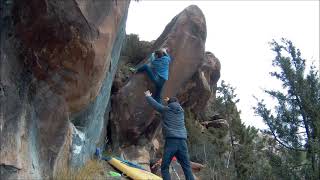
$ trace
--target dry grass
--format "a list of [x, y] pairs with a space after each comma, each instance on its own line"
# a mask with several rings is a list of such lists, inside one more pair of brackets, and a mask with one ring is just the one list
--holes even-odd
[[74, 169], [64, 169], [53, 179], [60, 180], [86, 180], [101, 179], [105, 179], [105, 177], [104, 173], [105, 169], [103, 163], [96, 160], [89, 160], [85, 165], [85, 166], [81, 168], [76, 170]]

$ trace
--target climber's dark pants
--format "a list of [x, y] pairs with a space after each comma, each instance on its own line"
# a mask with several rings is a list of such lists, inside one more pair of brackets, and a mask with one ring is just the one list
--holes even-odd
[[194, 179], [191, 168], [188, 152], [187, 144], [185, 139], [175, 138], [166, 138], [165, 142], [163, 158], [162, 159], [161, 170], [162, 178], [165, 180], [170, 180], [170, 177], [169, 168], [172, 158], [175, 156], [180, 164], [184, 172], [185, 178], [187, 180], [194, 180]]
[[161, 77], [158, 75], [152, 72], [152, 70], [149, 66], [145, 64], [146, 65], [144, 65], [137, 69], [137, 72], [143, 72], [145, 71], [147, 75], [155, 85], [155, 92], [153, 93], [153, 97], [158, 103], [162, 104], [161, 95], [164, 84], [166, 80]]

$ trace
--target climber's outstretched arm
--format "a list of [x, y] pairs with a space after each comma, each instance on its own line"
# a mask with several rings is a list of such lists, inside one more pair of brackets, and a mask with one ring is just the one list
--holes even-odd
[[145, 95], [148, 103], [156, 110], [160, 112], [163, 112], [167, 110], [169, 108], [166, 106], [164, 106], [156, 101], [155, 101], [151, 95], [152, 95], [149, 90], [145, 92]]

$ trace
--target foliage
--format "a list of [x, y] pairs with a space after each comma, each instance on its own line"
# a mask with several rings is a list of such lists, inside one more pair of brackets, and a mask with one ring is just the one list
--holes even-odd
[[137, 64], [141, 61], [148, 56], [151, 51], [152, 45], [152, 43], [147, 41], [140, 41], [139, 36], [135, 34], [128, 34], [130, 35], [126, 35], [126, 38], [125, 43], [123, 49], [122, 47], [121, 56], [122, 56], [126, 57], [128, 59], [128, 63]]
[[[229, 128], [230, 154], [232, 158], [230, 160], [230, 166], [234, 168], [233, 172], [232, 177], [238, 179], [256, 179], [254, 178], [262, 179], [265, 177], [271, 177], [269, 176], [264, 176], [268, 173], [266, 171], [268, 164], [263, 162], [259, 161], [261, 154], [259, 154], [264, 146], [259, 145], [259, 143], [264, 143], [258, 134], [258, 130], [253, 127], [246, 127], [242, 121], [240, 117], [241, 112], [237, 110], [237, 103], [240, 101], [235, 93], [235, 88], [234, 88], [222, 81], [220, 86], [218, 88], [218, 96], [216, 101], [217, 105], [214, 107], [219, 107], [218, 111], [221, 115], [225, 117], [229, 124]], [[256, 165], [260, 162], [259, 166]], [[260, 169], [263, 167], [264, 169]]]
[[102, 162], [101, 161], [93, 160], [89, 160], [84, 166], [78, 169], [63, 169], [62, 172], [58, 173], [58, 176], [53, 179], [60, 180], [75, 180], [88, 179], [86, 180], [95, 179], [101, 179], [105, 178], [104, 176], [105, 168]]
[[269, 109], [263, 100], [259, 100], [255, 111], [257, 115], [261, 116], [269, 128], [266, 133], [272, 135], [279, 145], [279, 150], [278, 154], [272, 154], [271, 160], [282, 164], [278, 166], [279, 175], [285, 174], [286, 179], [298, 179], [302, 178], [309, 179], [320, 179], [319, 169], [320, 169], [320, 107], [320, 84], [319, 77], [314, 66], [311, 66], [309, 71], [306, 72], [305, 60], [301, 56], [300, 50], [295, 47], [291, 41], [282, 38], [281, 44], [275, 41], [271, 42], [272, 50], [277, 54], [272, 65], [278, 69], [270, 74], [282, 82], [283, 90], [266, 90], [264, 91], [278, 102], [273, 109]]
[[152, 42], [142, 41], [140, 41], [138, 35], [134, 34], [128, 34], [130, 35], [126, 35], [126, 37], [124, 45], [122, 48], [117, 71], [113, 85], [112, 89], [112, 93], [116, 92], [122, 87], [132, 74], [132, 71], [130, 71], [130, 68], [139, 66], [138, 64], [149, 55], [150, 51], [151, 53]]
[[270, 129], [259, 132], [256, 128], [244, 126], [240, 117], [241, 112], [237, 110], [238, 99], [234, 88], [222, 81], [218, 88], [217, 97], [213, 106], [215, 111], [229, 123], [229, 129], [223, 133], [221, 129], [210, 129], [201, 134], [193, 120], [195, 119], [193, 115], [189, 113], [187, 122], [188, 132], [192, 134], [189, 138], [190, 153], [191, 159], [203, 162], [208, 166], [200, 175], [203, 179], [320, 179], [319, 175], [320, 159], [319, 151], [320, 93], [320, 81], [315, 67], [311, 67], [306, 72], [305, 60], [302, 59], [300, 51], [294, 47], [291, 41], [283, 39], [281, 44], [274, 41], [270, 44], [276, 53], [276, 58], [272, 61], [276, 70], [270, 74], [282, 81], [283, 89], [279, 90], [266, 90], [265, 92], [278, 101], [273, 109], [268, 109], [264, 101], [260, 100], [254, 112], [261, 116]]
[[225, 138], [227, 134], [226, 130], [209, 128], [209, 131], [201, 131], [200, 125], [196, 123], [195, 119], [195, 115], [189, 110], [186, 114], [186, 127], [188, 131], [188, 140], [190, 159], [195, 162], [201, 163], [206, 165], [206, 169], [202, 171], [200, 175], [201, 179], [228, 179], [228, 175], [226, 167], [226, 155], [225, 153], [228, 149], [228, 143], [225, 142]]
[[202, 133], [194, 120], [194, 115], [190, 112], [187, 113], [186, 124], [189, 136], [189, 148], [191, 160], [207, 164], [206, 167], [199, 175], [202, 179], [277, 179], [270, 173], [272, 173], [270, 164], [266, 155], [266, 150], [268, 145], [267, 140], [264, 136], [258, 133], [258, 130], [252, 127], [248, 127], [243, 124], [240, 117], [240, 112], [238, 111], [236, 106], [239, 101], [236, 96], [234, 88], [222, 81], [220, 86], [218, 88], [218, 96], [213, 107], [215, 107], [215, 111], [229, 123], [229, 129], [210, 128]]

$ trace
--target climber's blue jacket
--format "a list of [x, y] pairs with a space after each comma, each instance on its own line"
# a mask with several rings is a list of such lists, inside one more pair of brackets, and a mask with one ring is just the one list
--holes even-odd
[[151, 63], [151, 67], [154, 73], [155, 73], [161, 77], [166, 80], [168, 80], [169, 72], [169, 65], [171, 61], [171, 56], [170, 58], [169, 54], [166, 54], [160, 58], [154, 58], [154, 54], [152, 54], [150, 59]]

